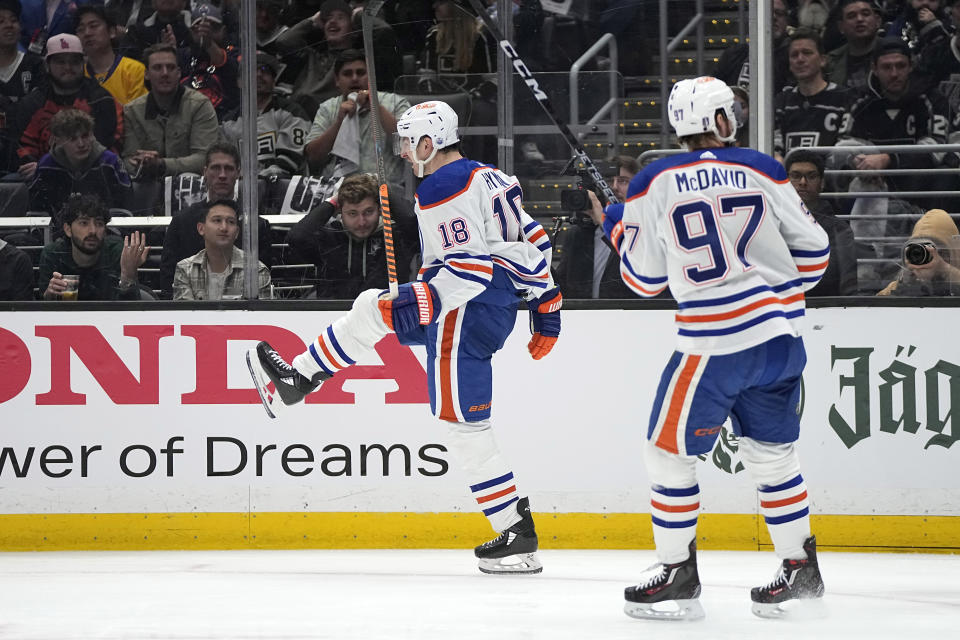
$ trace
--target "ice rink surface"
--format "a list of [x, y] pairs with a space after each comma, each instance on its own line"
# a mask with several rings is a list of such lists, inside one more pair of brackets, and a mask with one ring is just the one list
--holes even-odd
[[959, 637], [960, 627], [960, 555], [820, 553], [827, 594], [818, 616], [792, 620], [760, 620], [750, 613], [749, 588], [772, 580], [778, 562], [770, 552], [700, 552], [699, 563], [706, 619], [698, 622], [639, 621], [622, 613], [622, 593], [655, 558], [652, 551], [541, 551], [545, 569], [540, 576], [510, 577], [480, 575], [470, 551], [271, 551], [0, 553], [0, 639], [294, 639], [323, 638], [489, 640], [493, 638], [526, 639], [791, 639], [935, 639]]

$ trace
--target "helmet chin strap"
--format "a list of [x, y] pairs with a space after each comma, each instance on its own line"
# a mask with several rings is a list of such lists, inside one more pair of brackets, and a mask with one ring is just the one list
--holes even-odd
[[420, 160], [415, 149], [414, 153], [414, 161], [417, 166], [417, 178], [424, 178], [425, 165], [433, 160], [437, 153], [437, 148], [434, 146], [429, 156], [424, 160]]

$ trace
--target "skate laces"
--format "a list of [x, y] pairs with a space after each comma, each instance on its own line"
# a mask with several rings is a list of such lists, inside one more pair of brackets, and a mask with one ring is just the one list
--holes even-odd
[[507, 536], [507, 529], [501, 533], [497, 537], [489, 541], [482, 544], [480, 548], [488, 548], [492, 547], [497, 544], [502, 540], [504, 540]]
[[781, 583], [786, 584], [787, 582], [787, 578], [784, 570], [782, 564], [776, 572], [773, 580], [767, 584], [762, 586], [760, 590], [770, 590], [780, 585]]
[[644, 590], [656, 585], [663, 581], [666, 577], [667, 573], [667, 568], [665, 564], [657, 562], [643, 571], [644, 575], [648, 572], [655, 571], [655, 573], [639, 584], [635, 587], [639, 590]]
[[289, 364], [285, 362], [278, 352], [274, 350], [270, 350], [267, 355], [278, 369], [285, 372], [293, 368]]

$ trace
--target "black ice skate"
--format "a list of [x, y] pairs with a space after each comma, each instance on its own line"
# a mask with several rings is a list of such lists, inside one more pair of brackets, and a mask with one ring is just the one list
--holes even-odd
[[494, 539], [475, 548], [475, 554], [479, 561], [479, 571], [490, 574], [536, 574], [542, 572], [542, 565], [535, 554], [538, 548], [538, 540], [530, 510], [528, 498], [524, 497], [516, 503], [517, 512], [521, 515], [521, 520], [504, 531]]
[[767, 618], [782, 618], [789, 612], [781, 605], [792, 600], [821, 599], [824, 593], [824, 585], [818, 566], [815, 536], [811, 536], [802, 545], [808, 557], [803, 560], [784, 560], [774, 580], [765, 586], [751, 589], [752, 611], [757, 616]]
[[[278, 409], [283, 405], [291, 405], [302, 401], [306, 395], [316, 390], [324, 380], [329, 379], [330, 375], [320, 371], [310, 379], [301, 374], [284, 360], [267, 342], [260, 342], [255, 349], [250, 349], [246, 355], [247, 365], [265, 410], [271, 418], [276, 418]], [[278, 395], [282, 405], [277, 401]], [[273, 390], [270, 389], [270, 382], [273, 386]]]
[[669, 564], [660, 563], [650, 568], [656, 572], [642, 584], [625, 588], [625, 613], [631, 617], [644, 619], [683, 620], [697, 620], [704, 617], [704, 611], [698, 600], [701, 590], [696, 561], [696, 539], [689, 544], [689, 558], [681, 562]]

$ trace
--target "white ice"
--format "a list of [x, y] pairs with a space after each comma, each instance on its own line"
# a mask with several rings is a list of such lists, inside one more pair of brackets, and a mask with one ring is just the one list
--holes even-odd
[[510, 577], [480, 575], [470, 551], [368, 551], [81, 552], [59, 553], [0, 553], [0, 639], [34, 639], [292, 639], [323, 638], [483, 640], [496, 639], [736, 639], [935, 639], [959, 636], [960, 627], [960, 555], [819, 553], [827, 592], [821, 617], [796, 620], [760, 620], [750, 613], [749, 588], [771, 580], [778, 563], [771, 553], [700, 551], [699, 562], [706, 619], [699, 622], [640, 621], [624, 616], [622, 593], [655, 558], [651, 551], [540, 551], [545, 569], [540, 576]]

